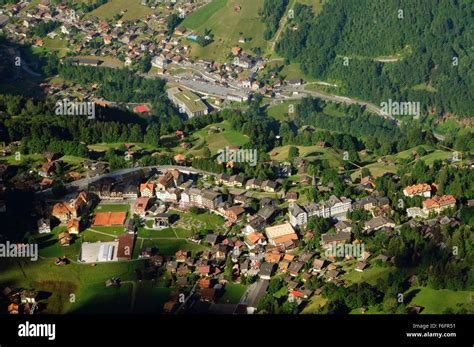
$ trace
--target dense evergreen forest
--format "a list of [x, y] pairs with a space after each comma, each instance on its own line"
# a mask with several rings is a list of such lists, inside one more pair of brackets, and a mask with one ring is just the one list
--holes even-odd
[[[334, 0], [327, 3], [318, 17], [312, 16], [312, 9], [309, 5], [296, 4], [294, 8], [294, 18], [276, 45], [277, 52], [288, 60], [300, 62], [303, 72], [315, 78], [335, 82], [347, 94], [379, 104], [387, 99], [420, 102], [422, 110], [438, 116], [444, 113], [453, 113], [463, 116], [473, 116], [474, 103], [473, 46], [474, 40], [472, 2], [468, 0], [445, 1], [441, 0], [405, 2], [390, 0], [364, 0], [356, 1]], [[394, 62], [381, 62], [381, 57], [399, 59]]]
[[265, 26], [264, 36], [265, 40], [270, 40], [274, 36], [278, 29], [280, 21], [285, 12], [286, 8], [288, 4], [288, 0], [265, 0], [263, 8], [260, 11], [260, 15]]

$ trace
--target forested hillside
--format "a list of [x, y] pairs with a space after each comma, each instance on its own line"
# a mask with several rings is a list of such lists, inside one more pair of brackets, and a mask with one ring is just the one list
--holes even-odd
[[387, 99], [420, 102], [423, 111], [436, 115], [454, 113], [461, 116], [474, 116], [473, 73], [473, 8], [471, 0], [436, 0], [424, 1], [364, 0], [354, 1], [334, 0], [327, 3], [318, 17], [311, 16], [311, 6], [295, 4], [295, 14], [276, 46], [277, 52], [289, 60], [300, 62], [303, 72], [315, 78], [335, 82], [349, 95], [371, 101], [377, 104]]

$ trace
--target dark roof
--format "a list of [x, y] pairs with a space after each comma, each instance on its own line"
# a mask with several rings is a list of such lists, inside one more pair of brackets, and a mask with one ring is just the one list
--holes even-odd
[[260, 276], [271, 276], [273, 272], [275, 265], [276, 264], [272, 263], [265, 262], [261, 264], [260, 269]]
[[323, 243], [328, 243], [342, 241], [349, 241], [351, 238], [351, 233], [349, 232], [339, 232], [341, 233], [327, 234], [323, 234], [321, 238]]

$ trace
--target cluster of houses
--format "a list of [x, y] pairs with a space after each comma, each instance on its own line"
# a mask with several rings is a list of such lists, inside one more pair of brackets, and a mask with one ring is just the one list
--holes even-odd
[[422, 184], [417, 184], [406, 187], [403, 191], [404, 196], [412, 198], [418, 196], [426, 199], [422, 201], [422, 208], [416, 207], [407, 208], [406, 212], [409, 217], [428, 218], [431, 213], [438, 214], [444, 210], [450, 208], [454, 208], [456, 205], [456, 199], [453, 195], [432, 196], [432, 191], [436, 189], [436, 185], [431, 185], [424, 183], [420, 183]]
[[[123, 202], [130, 205], [132, 213], [145, 219], [152, 218], [155, 231], [172, 226], [178, 217], [168, 209], [187, 211], [194, 207], [220, 215], [226, 220], [225, 225], [232, 233], [213, 232], [204, 236], [196, 234], [187, 240], [208, 245], [208, 250], [193, 255], [181, 249], [173, 256], [162, 256], [158, 250], [147, 247], [140, 250], [138, 257], [149, 261], [157, 267], [163, 267], [171, 276], [174, 285], [186, 287], [196, 284], [194, 298], [210, 303], [214, 310], [221, 309], [216, 302], [228, 283], [248, 283], [248, 278], [253, 281], [243, 302], [246, 312], [251, 313], [257, 309], [259, 299], [265, 294], [272, 276], [282, 274], [288, 290], [288, 300], [299, 303], [321, 292], [308, 285], [314, 275], [339, 285], [345, 285], [343, 275], [348, 269], [340, 259], [355, 261], [350, 268], [361, 273], [371, 266], [371, 253], [364, 250], [360, 240], [354, 237], [353, 230], [356, 223], [348, 218], [348, 213], [355, 210], [366, 210], [372, 218], [360, 225], [364, 233], [396, 233], [399, 226], [391, 219], [393, 214], [390, 200], [378, 193], [374, 179], [364, 178], [362, 188], [370, 194], [355, 200], [332, 194], [326, 199], [306, 204], [299, 204], [297, 196], [291, 194], [281, 195], [288, 204], [285, 208], [280, 198], [263, 197], [258, 201], [260, 209], [249, 208], [253, 200], [251, 192], [259, 191], [275, 193], [279, 191], [280, 181], [248, 179], [240, 175], [214, 174], [214, 184], [198, 185], [201, 175], [188, 173], [175, 169], [169, 169], [155, 175], [153, 171], [99, 179], [90, 184], [87, 190], [80, 192], [70, 200], [54, 203], [51, 213], [67, 230], [58, 234], [58, 242], [63, 246], [69, 245], [74, 235], [78, 235], [85, 225], [90, 222], [89, 214], [98, 201]], [[132, 259], [136, 233], [132, 220], [125, 212], [96, 212], [92, 225], [123, 226], [124, 232], [116, 240], [108, 242], [83, 242], [78, 261], [86, 263], [106, 262]], [[413, 213], [414, 206], [406, 209], [410, 224], [417, 227], [426, 238], [436, 237], [440, 225], [456, 225], [457, 219], [444, 216], [436, 216], [439, 212], [456, 206], [456, 198], [451, 195], [433, 195], [436, 186], [428, 184], [418, 184], [404, 187], [403, 194], [408, 198], [422, 197], [422, 207], [417, 207], [424, 215]], [[314, 232], [307, 228], [309, 220], [314, 216], [332, 220], [332, 230], [322, 234], [319, 241], [320, 248], [307, 247], [315, 237]], [[182, 308], [183, 303], [173, 294], [164, 307], [165, 312], [174, 312]], [[43, 216], [38, 222], [38, 232], [46, 233], [51, 231], [50, 219]], [[372, 260], [386, 262], [390, 258], [382, 254]], [[349, 254], [343, 250], [339, 255], [338, 249], [352, 249]], [[237, 305], [234, 310], [242, 310], [242, 305]]]
[[7, 312], [10, 314], [21, 314], [30, 315], [35, 313], [38, 309], [38, 292], [34, 290], [23, 289], [13, 288], [8, 286], [3, 288], [2, 293], [3, 298], [7, 301]]

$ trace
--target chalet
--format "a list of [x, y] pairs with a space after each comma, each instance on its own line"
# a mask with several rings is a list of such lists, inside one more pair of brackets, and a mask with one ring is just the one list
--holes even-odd
[[36, 303], [36, 299], [38, 295], [38, 292], [31, 290], [22, 290], [20, 293], [20, 300], [22, 304], [27, 304], [27, 303], [31, 304], [35, 304]]
[[252, 178], [253, 179], [250, 179], [246, 182], [245, 187], [247, 190], [252, 189], [260, 189], [262, 182], [260, 180]]
[[204, 238], [204, 242], [208, 243], [212, 246], [213, 246], [217, 244], [219, 239], [219, 235], [217, 234], [209, 234]]
[[363, 188], [368, 191], [371, 192], [376, 188], [375, 183], [372, 177], [368, 176], [364, 177], [363, 176], [360, 183]]
[[258, 245], [264, 245], [266, 244], [264, 235], [260, 233], [256, 232], [252, 232], [248, 234], [247, 234], [245, 238], [245, 243], [250, 250], [254, 248]]
[[272, 222], [279, 212], [280, 211], [276, 208], [271, 206], [265, 206], [257, 212], [257, 216], [261, 217], [265, 222], [266, 223], [268, 224]]
[[186, 261], [188, 254], [188, 252], [182, 250], [178, 250], [175, 254], [175, 257], [177, 262], [184, 263]]
[[301, 262], [306, 263], [310, 261], [314, 256], [317, 253], [310, 251], [306, 251], [301, 254], [300, 255], [298, 259]]
[[431, 196], [431, 186], [425, 183], [421, 183], [423, 184], [418, 184], [405, 187], [403, 190], [403, 194], [407, 197], [421, 196], [423, 197], [430, 198]]
[[202, 266], [198, 266], [196, 270], [197, 270], [197, 272], [200, 276], [204, 276], [204, 277], [209, 275], [211, 271], [211, 269], [209, 265], [200, 265]]
[[197, 281], [199, 288], [203, 289], [206, 288], [210, 288], [211, 284], [211, 280], [208, 278], [201, 278]]
[[375, 208], [391, 204], [390, 203], [389, 199], [385, 197], [379, 197], [375, 195], [371, 195], [363, 198], [353, 203], [352, 208], [353, 209], [363, 209], [367, 211], [371, 211]]
[[265, 227], [266, 223], [264, 219], [260, 216], [257, 215], [249, 221], [250, 222], [246, 225], [245, 230], [246, 233], [250, 233], [263, 230]]
[[220, 202], [222, 202], [222, 195], [219, 193], [215, 192], [211, 190], [203, 190], [201, 194], [202, 203], [203, 207], [210, 209], [215, 209]]
[[445, 195], [441, 196], [435, 196], [432, 198], [423, 201], [423, 210], [427, 213], [433, 212], [438, 213], [439, 213], [444, 210], [450, 208], [455, 208], [456, 206], [456, 200], [454, 196], [452, 195]]
[[368, 265], [367, 263], [363, 261], [360, 261], [356, 264], [355, 271], [362, 272], [363, 272], [365, 268], [366, 269]]
[[237, 47], [233, 47], [231, 48], [231, 52], [234, 56], [238, 56], [241, 53], [242, 49], [242, 48], [235, 46]]
[[38, 233], [42, 234], [43, 233], [50, 233], [51, 231], [51, 227], [49, 218], [40, 218], [42, 219], [38, 220], [37, 227], [38, 225]]
[[58, 234], [58, 239], [61, 247], [62, 246], [69, 246], [70, 244], [71, 239], [70, 234], [66, 231], [67, 232], [62, 232]]
[[304, 267], [304, 263], [300, 261], [294, 261], [292, 262], [291, 262], [288, 268], [288, 270], [289, 274], [293, 277], [296, 277], [302, 269]]
[[285, 197], [285, 199], [289, 202], [296, 202], [298, 199], [298, 193], [296, 192], [288, 192]]
[[45, 163], [44, 163], [38, 172], [39, 175], [43, 177], [49, 177], [53, 174], [57, 164], [56, 161], [49, 161]]
[[234, 187], [241, 187], [243, 186], [245, 181], [244, 177], [243, 177], [239, 175], [233, 175], [232, 177], [231, 175], [227, 184], [224, 181], [224, 184]]
[[301, 86], [302, 82], [302, 80], [300, 79], [289, 79], [291, 80], [287, 80], [287, 84], [291, 86]]
[[325, 266], [325, 260], [323, 259], [316, 259], [313, 261], [312, 268], [313, 272], [320, 272]]
[[153, 197], [154, 193], [154, 183], [152, 182], [146, 182], [148, 183], [144, 183], [140, 184], [140, 193], [142, 197], [146, 197], [150, 198]]
[[20, 305], [15, 303], [10, 303], [12, 304], [8, 305], [7, 310], [9, 314], [19, 314], [19, 311]]
[[346, 221], [340, 221], [335, 224], [335, 228], [337, 232], [351, 232], [352, 228], [352, 224]]
[[63, 223], [66, 223], [69, 219], [78, 217], [86, 210], [90, 207], [91, 201], [88, 195], [83, 190], [73, 199], [67, 203], [66, 202], [56, 203], [53, 207], [52, 211], [52, 215], [57, 218]]
[[277, 188], [278, 184], [274, 181], [268, 180], [264, 180], [261, 185], [261, 189], [267, 192], [275, 192]]
[[274, 263], [278, 264], [280, 262], [282, 255], [277, 251], [275, 252], [271, 251], [273, 252], [268, 252], [266, 253], [264, 258], [266, 262], [270, 263]]
[[375, 231], [379, 230], [383, 228], [393, 228], [395, 227], [395, 223], [391, 220], [385, 217], [381, 216], [373, 218], [365, 223], [364, 227], [364, 231], [369, 232]]
[[328, 278], [332, 280], [336, 279], [340, 274], [340, 271], [333, 269], [334, 270], [329, 270], [327, 273]]
[[80, 230], [80, 220], [76, 218], [73, 218], [69, 220], [66, 225], [67, 231], [70, 235], [75, 234], [79, 234]]
[[275, 264], [271, 263], [265, 262], [260, 265], [260, 267], [259, 276], [261, 280], [270, 280], [275, 268]]
[[335, 245], [341, 244], [345, 244], [346, 242], [350, 242], [351, 238], [351, 233], [349, 232], [340, 232], [338, 233], [330, 233], [322, 234], [321, 237], [321, 242], [320, 242], [323, 248], [326, 248], [331, 247]]
[[230, 181], [230, 175], [229, 175], [225, 173], [221, 173], [216, 176], [216, 181], [215, 179], [216, 184], [228, 184]]
[[144, 216], [146, 211], [148, 207], [149, 201], [150, 200], [148, 197], [144, 197], [142, 196], [136, 200], [133, 206], [133, 212], [138, 215]]
[[232, 207], [231, 207], [225, 211], [225, 215], [230, 221], [235, 222], [245, 213], [245, 209], [240, 206], [234, 206]]

